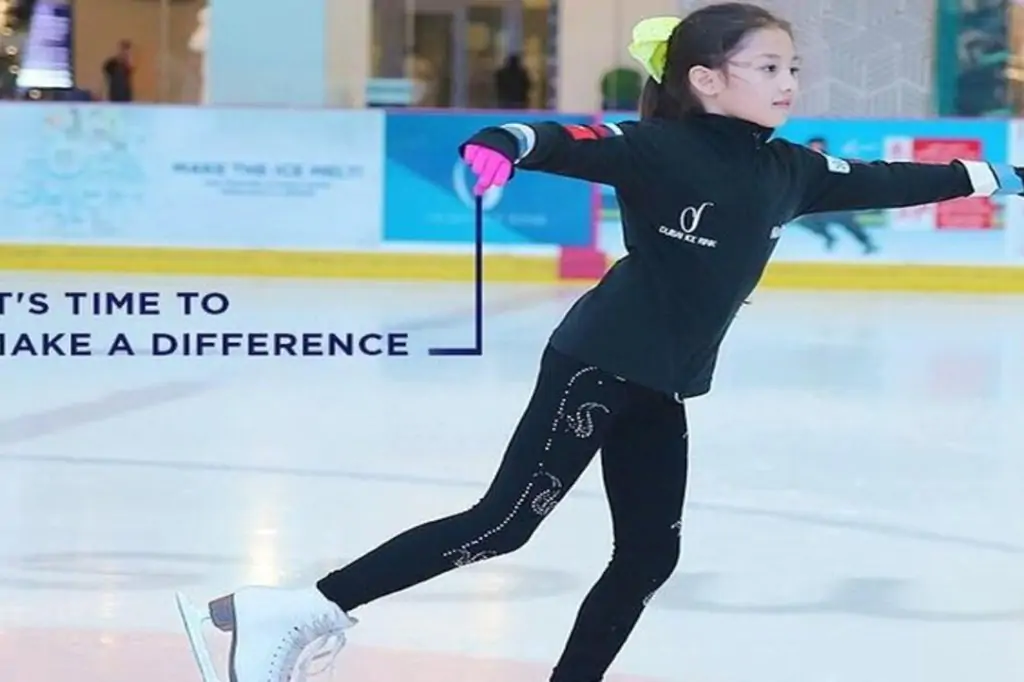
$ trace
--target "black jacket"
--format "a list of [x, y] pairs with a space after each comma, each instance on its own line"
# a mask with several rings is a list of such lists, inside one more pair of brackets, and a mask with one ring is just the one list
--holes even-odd
[[786, 223], [803, 214], [918, 205], [963, 197], [1024, 192], [1017, 170], [976, 161], [930, 164], [899, 162], [861, 163], [834, 158], [782, 139], [770, 139], [774, 131], [734, 118], [700, 113], [682, 121], [647, 121], [585, 126], [553, 123], [515, 124], [481, 130], [468, 141], [500, 151], [521, 170], [540, 171], [613, 186], [621, 209], [627, 255], [614, 264], [602, 280], [573, 306], [551, 337], [551, 344], [560, 351], [626, 379], [683, 398], [708, 393], [721, 343], [738, 311], [757, 284]]

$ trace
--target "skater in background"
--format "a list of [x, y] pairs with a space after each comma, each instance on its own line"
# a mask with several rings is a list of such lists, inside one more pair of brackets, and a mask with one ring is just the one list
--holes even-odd
[[[864, 255], [871, 255], [879, 250], [865, 229], [857, 222], [854, 212], [848, 211], [833, 212], [807, 215], [803, 216], [795, 223], [820, 237], [824, 240], [826, 250], [831, 251], [835, 246], [836, 238], [829, 229], [831, 225], [837, 225], [846, 230], [861, 245]], [[808, 147], [823, 154], [828, 155], [827, 141], [822, 137], [815, 137], [808, 140]]]
[[[966, 196], [1024, 192], [1017, 170], [968, 160], [939, 165], [908, 163], [850, 163], [771, 136], [785, 122], [798, 90], [798, 60], [788, 24], [761, 7], [730, 2], [699, 9], [683, 19], [647, 19], [635, 28], [631, 52], [651, 74], [642, 94], [640, 120], [613, 125], [509, 124], [477, 131], [459, 150], [477, 177], [476, 194], [511, 180], [515, 172], [544, 172], [613, 186], [621, 206], [627, 252], [594, 288], [578, 300], [552, 334], [542, 354], [533, 391], [491, 483], [478, 502], [463, 511], [413, 527], [305, 588], [243, 587], [197, 611], [178, 595], [187, 630], [203, 666], [201, 618], [232, 634], [231, 682], [279, 682], [327, 649], [337, 654], [358, 609], [451, 571], [513, 552], [528, 542], [600, 451], [602, 474], [611, 514], [614, 549], [605, 570], [584, 599], [550, 678], [551, 682], [596, 682], [601, 680], [680, 558], [690, 439], [685, 402], [710, 391], [720, 346], [742, 304], [759, 281], [784, 224], [805, 214], [918, 205]], [[335, 515], [341, 526], [375, 510], [351, 509], [340, 497]], [[470, 627], [463, 622], [438, 622], [444, 629]], [[338, 456], [367, 456], [346, 451], [341, 441]]]

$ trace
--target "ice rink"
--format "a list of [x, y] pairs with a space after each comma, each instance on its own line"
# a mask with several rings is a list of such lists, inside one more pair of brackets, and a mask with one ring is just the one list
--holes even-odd
[[[531, 389], [542, 345], [579, 289], [489, 285], [483, 357], [430, 358], [426, 347], [472, 344], [472, 292], [469, 285], [77, 277], [5, 274], [3, 291], [48, 293], [49, 313], [36, 316], [9, 298], [0, 325], [9, 345], [0, 363], [0, 674], [2, 682], [200, 682], [173, 606], [175, 589], [200, 601], [244, 583], [305, 584], [410, 525], [465, 508], [483, 492]], [[713, 394], [690, 403], [692, 473], [681, 566], [650, 606], [612, 672], [619, 682], [1020, 682], [1024, 677], [1024, 299], [761, 292], [742, 312], [724, 348]], [[610, 526], [596, 463], [523, 551], [458, 571], [362, 609], [332, 679], [347, 682], [545, 682], [581, 599], [603, 568], [610, 552]], [[146, 351], [151, 333], [201, 332], [406, 332], [411, 354], [406, 357], [156, 357]], [[160, 316], [73, 315], [65, 292], [158, 292]], [[11, 356], [10, 337], [20, 333], [91, 333], [94, 357]], [[224, 292], [232, 305], [223, 315], [183, 315], [175, 292]], [[107, 357], [106, 348], [121, 332], [137, 352]]]

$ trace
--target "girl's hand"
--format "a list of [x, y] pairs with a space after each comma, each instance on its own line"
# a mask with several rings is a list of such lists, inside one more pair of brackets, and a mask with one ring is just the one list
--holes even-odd
[[470, 144], [465, 147], [463, 158], [478, 179], [473, 189], [475, 196], [482, 196], [489, 188], [504, 186], [512, 175], [513, 163], [501, 153], [489, 148], [478, 145]]

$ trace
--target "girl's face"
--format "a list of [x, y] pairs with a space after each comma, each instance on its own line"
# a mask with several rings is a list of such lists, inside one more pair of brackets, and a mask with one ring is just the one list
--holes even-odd
[[744, 119], [768, 128], [779, 128], [787, 119], [798, 90], [799, 62], [791, 36], [783, 29], [771, 28], [752, 31], [722, 69], [713, 70], [698, 66], [690, 73], [691, 85], [709, 113], [716, 113]]

